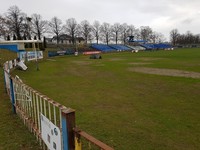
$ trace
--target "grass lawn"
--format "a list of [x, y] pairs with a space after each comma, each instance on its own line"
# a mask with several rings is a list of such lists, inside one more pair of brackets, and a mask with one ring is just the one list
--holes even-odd
[[[40, 62], [39, 65], [40, 71], [36, 71], [36, 65], [32, 62], [28, 62], [28, 71], [15, 71], [14, 73], [20, 76], [24, 82], [51, 98], [66, 106], [76, 110], [76, 122], [77, 126], [97, 138], [118, 150], [136, 150], [140, 149], [173, 150], [180, 150], [189, 149], [196, 150], [200, 149], [200, 77], [198, 77], [200, 70], [200, 49], [179, 49], [172, 51], [161, 51], [132, 53], [128, 52], [106, 54], [102, 54], [102, 60], [95, 60], [89, 59], [89, 56], [65, 56], [48, 59]], [[159, 71], [163, 72], [163, 69], [168, 69], [169, 75], [160, 75], [153, 72], [145, 72], [136, 70], [150, 68], [162, 69]], [[196, 74], [197, 78], [180, 76], [179, 74]], [[172, 75], [176, 70], [185, 72]]]
[[[0, 80], [0, 115], [1, 113], [0, 122], [0, 150], [38, 150], [40, 149], [36, 140], [34, 136], [28, 130], [23, 124], [23, 123], [19, 118], [19, 117], [13, 114], [12, 111], [11, 104], [10, 100], [8, 96], [5, 92], [4, 82], [3, 75], [2, 67], [0, 67], [1, 71]], [[7, 60], [14, 59], [17, 55], [14, 53], [9, 52], [2, 50], [0, 50], [1, 65], [2, 64]]]

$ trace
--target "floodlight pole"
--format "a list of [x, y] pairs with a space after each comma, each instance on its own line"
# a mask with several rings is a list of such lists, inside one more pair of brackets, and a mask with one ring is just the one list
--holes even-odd
[[[33, 44], [33, 48], [35, 52], [35, 56], [36, 66], [36, 70], [39, 71], [38, 60], [37, 61], [37, 56], [36, 43], [38, 41], [34, 41], [33, 39], [33, 43], [31, 44]], [[31, 39], [31, 34], [30, 32], [31, 28], [30, 30], [30, 25], [32, 22], [31, 23], [32, 18], [30, 17], [26, 17], [26, 18], [28, 22], [28, 26], [29, 30], [28, 31], [29, 35], [29, 39]]]
[[75, 56], [79, 56], [78, 55], [77, 42], [77, 37], [75, 35]]
[[77, 37], [75, 35], [75, 43], [76, 53], [77, 51]]
[[39, 71], [39, 67], [38, 63], [37, 54], [36, 45], [35, 47], [36, 42], [33, 42], [33, 47], [35, 52], [35, 56], [36, 60], [35, 58], [36, 64], [36, 70]]
[[29, 40], [31, 40], [31, 25], [32, 21], [31, 23], [32, 18], [30, 17], [26, 17], [26, 19], [28, 23], [28, 34], [29, 38], [28, 36]]

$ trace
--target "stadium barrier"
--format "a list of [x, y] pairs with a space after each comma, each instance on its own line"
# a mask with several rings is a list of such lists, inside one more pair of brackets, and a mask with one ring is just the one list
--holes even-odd
[[[17, 59], [5, 62], [3, 66], [4, 77], [5, 87], [6, 91], [10, 98], [12, 106], [13, 113], [18, 115], [22, 120], [25, 126], [27, 126], [30, 131], [34, 134], [39, 142], [41, 147], [45, 150], [79, 150], [90, 149], [111, 150], [115, 150], [98, 140], [88, 134], [87, 133], [76, 128], [75, 121], [75, 110], [66, 107], [60, 104], [37, 91], [25, 84], [23, 82], [18, 76], [12, 77], [10, 74], [11, 70], [17, 67]], [[85, 143], [90, 143], [86, 145]]]
[[76, 53], [72, 50], [61, 50], [57, 51], [48, 51], [48, 57], [62, 56], [65, 55], [73, 55]]

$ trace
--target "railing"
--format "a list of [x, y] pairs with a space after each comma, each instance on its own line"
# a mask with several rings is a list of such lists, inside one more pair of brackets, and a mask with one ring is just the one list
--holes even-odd
[[75, 136], [75, 141], [76, 145], [75, 143], [77, 149], [75, 150], [80, 150], [85, 147], [87, 147], [87, 149], [92, 150], [98, 149], [103, 150], [114, 150], [113, 148], [109, 146], [98, 140], [92, 136], [83, 131], [78, 128], [74, 128]]
[[[85, 132], [75, 128], [75, 110], [66, 107], [60, 104], [37, 91], [23, 83], [21, 79], [17, 76], [13, 77], [10, 74], [10, 70], [16, 67], [16, 60], [11, 61], [7, 61], [4, 65], [4, 72], [5, 86], [7, 93], [10, 97], [11, 100], [13, 113], [18, 114], [30, 131], [35, 135], [41, 146], [44, 150], [46, 149], [55, 150], [53, 149], [62, 150], [81, 150], [86, 148], [90, 149], [111, 150], [115, 150], [91, 136]], [[88, 144], [86, 147], [84, 143], [83, 137]], [[95, 148], [92, 147], [94, 144]]]
[[[62, 113], [65, 111], [71, 110], [70, 108], [66, 108], [66, 107], [52, 100], [46, 96], [31, 88], [19, 81], [18, 79], [12, 78], [13, 86], [14, 86], [15, 100], [15, 104], [16, 112], [20, 117], [23, 121], [26, 126], [30, 129], [30, 131], [34, 133], [41, 144], [41, 139], [45, 139], [45, 137], [42, 137], [42, 127], [41, 118], [42, 114], [44, 116], [56, 126], [60, 129], [61, 136], [66, 133], [63, 132], [62, 121], [62, 117], [63, 117]], [[62, 146], [61, 140], [56, 144], [61, 144]], [[48, 130], [47, 133], [43, 133], [48, 135]], [[48, 145], [45, 140], [46, 143], [44, 144]], [[43, 143], [43, 147], [45, 147]]]

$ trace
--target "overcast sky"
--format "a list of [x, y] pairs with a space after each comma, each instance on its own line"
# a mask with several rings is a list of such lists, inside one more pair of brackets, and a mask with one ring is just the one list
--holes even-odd
[[34, 13], [40, 14], [44, 20], [49, 20], [55, 16], [61, 19], [64, 23], [69, 18], [75, 18], [79, 22], [85, 19], [92, 23], [96, 20], [100, 21], [101, 23], [106, 22], [111, 24], [118, 23], [124, 23], [131, 24], [138, 28], [141, 26], [150, 26], [154, 31], [163, 33], [168, 40], [169, 36], [169, 32], [173, 29], [177, 28], [180, 33], [185, 33], [190, 30], [194, 34], [200, 34], [200, 0], [1, 0], [0, 14], [4, 14], [10, 6], [17, 5], [22, 11], [30, 16]]

